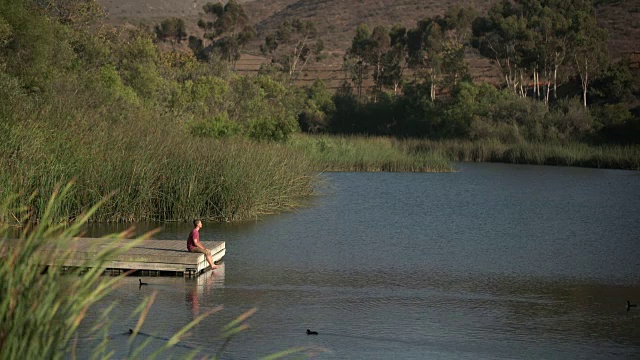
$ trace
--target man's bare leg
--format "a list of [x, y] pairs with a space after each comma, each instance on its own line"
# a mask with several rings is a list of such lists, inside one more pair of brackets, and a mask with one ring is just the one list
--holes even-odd
[[210, 254], [206, 254], [206, 258], [209, 264], [212, 269], [216, 269], [220, 267], [216, 265], [215, 265], [212, 258]]

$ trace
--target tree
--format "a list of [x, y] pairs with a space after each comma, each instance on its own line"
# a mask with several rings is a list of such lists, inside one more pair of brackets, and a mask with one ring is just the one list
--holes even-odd
[[215, 21], [207, 21], [200, 19], [197, 24], [201, 28], [205, 31], [204, 38], [211, 41], [211, 47], [219, 52], [221, 57], [225, 59], [235, 67], [236, 62], [240, 57], [241, 50], [249, 41], [255, 37], [255, 29], [249, 25], [249, 20], [242, 5], [233, 0], [229, 0], [226, 5], [219, 3], [208, 3], [203, 6], [204, 13], [212, 17], [215, 17]]
[[373, 101], [377, 103], [377, 97], [382, 91], [386, 74], [386, 55], [390, 49], [391, 41], [388, 30], [382, 26], [376, 26], [373, 31], [368, 46], [368, 48], [365, 54], [369, 58], [369, 62], [373, 64], [373, 78], [375, 87], [373, 93], [374, 97]]
[[53, 19], [57, 19], [61, 24], [68, 25], [77, 30], [81, 29], [85, 30], [95, 25], [97, 21], [105, 16], [104, 10], [97, 1], [93, 0], [39, 0], [32, 2], [37, 6], [43, 9], [46, 15]]
[[279, 65], [281, 71], [287, 74], [291, 82], [296, 80], [306, 65], [310, 60], [319, 60], [320, 55], [324, 49], [324, 43], [318, 36], [317, 31], [314, 24], [310, 21], [295, 19], [290, 21], [286, 20], [281, 23], [275, 33], [269, 35], [265, 38], [265, 42], [261, 47], [261, 53], [271, 56], [273, 63]]
[[318, 78], [310, 87], [305, 89], [306, 96], [304, 106], [302, 111], [298, 116], [298, 122], [302, 131], [313, 133], [322, 132], [328, 130], [328, 120], [335, 112], [335, 105], [332, 99], [332, 93], [326, 87], [325, 83]]
[[594, 79], [590, 87], [590, 91], [592, 95], [592, 102], [603, 104], [632, 103], [634, 97], [634, 92], [638, 92], [639, 88], [634, 82], [634, 75], [630, 69], [631, 64], [628, 58], [613, 64], [610, 64], [607, 68], [598, 78]]
[[578, 11], [574, 17], [570, 28], [571, 32], [571, 39], [570, 43], [576, 71], [581, 81], [582, 90], [583, 106], [587, 108], [587, 94], [590, 83], [594, 77], [598, 75], [606, 66], [608, 61], [607, 42], [607, 31], [599, 27], [594, 16], [585, 11]]
[[169, 39], [175, 41], [179, 43], [186, 38], [187, 34], [184, 20], [179, 18], [170, 18], [162, 21], [160, 24], [156, 25], [155, 30], [157, 37], [162, 41], [166, 41]]
[[437, 16], [433, 18], [426, 18], [420, 21], [415, 29], [411, 29], [407, 35], [407, 49], [409, 66], [415, 70], [417, 75], [425, 79], [429, 83], [431, 100], [435, 101], [438, 88], [443, 86], [450, 88], [454, 86], [462, 79], [468, 76], [468, 69], [464, 58], [465, 46], [470, 33], [471, 20], [475, 17], [475, 13], [471, 8], [452, 7], [446, 12], [444, 17]]
[[343, 63], [343, 69], [345, 73], [350, 76], [352, 82], [356, 86], [358, 98], [362, 96], [362, 91], [364, 83], [368, 77], [370, 65], [365, 54], [372, 34], [370, 28], [365, 24], [360, 24], [356, 29], [356, 33], [353, 38], [351, 47], [346, 52]]
[[396, 25], [389, 31], [386, 27], [377, 26], [371, 32], [366, 24], [362, 24], [356, 29], [356, 33], [352, 41], [352, 45], [347, 51], [344, 63], [345, 72], [351, 75], [351, 80], [357, 87], [359, 96], [362, 96], [363, 83], [369, 77], [369, 71], [373, 69], [373, 103], [377, 102], [380, 94], [382, 94], [384, 87], [391, 87], [397, 93], [406, 65], [405, 57], [406, 47], [406, 28]]
[[[568, 31], [569, 21], [565, 18], [564, 14], [557, 9], [547, 6], [543, 6], [533, 18], [531, 24], [534, 33], [538, 35], [538, 43], [536, 47], [536, 51], [539, 55], [539, 66], [535, 67], [534, 78], [534, 93], [540, 98], [544, 99], [545, 104], [549, 104], [551, 85], [553, 81], [554, 98], [557, 98], [557, 92], [558, 72], [560, 68], [564, 63], [568, 48]], [[540, 79], [540, 69], [542, 72], [542, 81]], [[542, 82], [543, 90], [539, 89]]]
[[188, 46], [192, 51], [198, 60], [205, 61], [206, 61], [207, 57], [207, 55], [204, 47], [203, 40], [195, 36], [191, 35], [188, 39]]
[[501, 69], [506, 85], [513, 93], [525, 97], [526, 93], [524, 81], [528, 71], [525, 60], [526, 56], [526, 47], [525, 43], [528, 37], [532, 35], [527, 28], [527, 23], [521, 8], [508, 0], [504, 0], [490, 8], [487, 17], [476, 18], [473, 23], [473, 46], [478, 49], [481, 55], [493, 59]]
[[459, 82], [469, 77], [469, 72], [467, 64], [464, 59], [465, 53], [465, 48], [471, 35], [471, 26], [473, 21], [477, 15], [475, 10], [471, 7], [465, 8], [456, 5], [450, 8], [445, 12], [444, 19], [441, 25], [445, 31], [444, 35], [445, 39], [444, 48], [443, 69], [445, 77], [444, 83], [449, 89], [457, 86]]
[[490, 9], [487, 17], [476, 18], [473, 25], [474, 37], [474, 47], [478, 48], [481, 55], [491, 58], [499, 65], [503, 73], [506, 85], [515, 93], [523, 97], [527, 96], [529, 89], [527, 82], [532, 78], [533, 94], [548, 104], [552, 85], [555, 98], [557, 94], [558, 73], [568, 58], [572, 59], [574, 64], [573, 69], [581, 80], [584, 107], [587, 102], [587, 92], [591, 79], [606, 66], [607, 59], [606, 44], [606, 32], [597, 26], [592, 0], [520, 0], [514, 1], [504, 0]]
[[407, 59], [406, 55], [407, 47], [407, 29], [399, 25], [394, 25], [390, 31], [390, 50], [385, 54], [386, 73], [383, 81], [385, 86], [393, 88], [394, 94], [396, 96], [403, 81], [404, 73], [407, 66]]

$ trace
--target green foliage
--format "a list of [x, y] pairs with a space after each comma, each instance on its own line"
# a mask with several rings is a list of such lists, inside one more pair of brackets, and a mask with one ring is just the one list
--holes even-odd
[[68, 34], [68, 29], [53, 21], [37, 11], [31, 11], [21, 2], [2, 1], [0, 5], [0, 19], [3, 19], [4, 37], [5, 46], [1, 48], [0, 54], [7, 72], [20, 76], [26, 87], [40, 91], [52, 90], [46, 87], [58, 77], [63, 77], [69, 66], [73, 61], [75, 57], [69, 42], [65, 41]]
[[590, 89], [592, 96], [592, 102], [596, 104], [610, 104], [631, 102], [634, 98], [634, 94], [637, 90], [634, 81], [634, 77], [630, 69], [630, 64], [628, 60], [610, 64], [602, 74], [592, 82]]
[[448, 160], [446, 155], [438, 151], [418, 153], [408, 146], [406, 141], [399, 140], [387, 137], [315, 135], [297, 135], [290, 141], [290, 146], [304, 153], [316, 163], [316, 167], [325, 171], [375, 171], [448, 172], [452, 171], [451, 164]]
[[424, 84], [408, 84], [402, 97], [382, 97], [378, 103], [368, 103], [360, 101], [350, 93], [338, 93], [333, 97], [336, 108], [330, 123], [330, 130], [340, 133], [351, 134], [366, 134], [406, 136], [410, 137], [449, 138], [484, 140], [494, 139], [506, 143], [575, 141], [576, 140], [592, 140], [598, 129], [591, 116], [590, 111], [581, 106], [576, 98], [570, 101], [557, 101], [551, 109], [535, 99], [519, 97], [508, 90], [499, 90], [488, 84], [475, 84], [461, 81], [454, 89], [447, 101], [431, 101], [429, 86]]
[[241, 134], [243, 130], [239, 124], [230, 120], [229, 119], [227, 113], [223, 113], [215, 116], [215, 117], [206, 119], [192, 125], [191, 130], [191, 134], [202, 137], [224, 138], [236, 135]]
[[591, 79], [600, 73], [606, 66], [608, 62], [608, 58], [607, 41], [608, 35], [606, 30], [599, 27], [594, 15], [586, 11], [579, 11], [575, 14], [571, 25], [570, 44], [576, 71], [581, 80], [583, 92], [583, 106], [586, 107], [588, 103], [587, 98], [587, 94], [590, 84]]
[[629, 109], [627, 105], [623, 103], [617, 104], [606, 104], [593, 110], [594, 121], [598, 132], [596, 139], [600, 142], [611, 142], [625, 144], [640, 144], [640, 117], [636, 114], [635, 117]]
[[[314, 181], [311, 165], [303, 156], [265, 141], [259, 145], [241, 138], [250, 136], [258, 139], [283, 141], [298, 130], [297, 116], [304, 103], [304, 94], [278, 81], [264, 77], [241, 77], [232, 75], [227, 64], [214, 59], [205, 63], [188, 54], [159, 50], [147, 28], [105, 31], [59, 22], [80, 17], [64, 15], [52, 17], [29, 0], [21, 2], [0, 2], [0, 15], [10, 26], [6, 43], [0, 49], [0, 78], [0, 193], [21, 192], [20, 201], [31, 209], [35, 219], [40, 218], [47, 202], [43, 195], [27, 196], [38, 189], [38, 194], [50, 193], [57, 183], [77, 178], [77, 186], [58, 208], [66, 216], [74, 216], [113, 191], [114, 197], [93, 215], [92, 221], [178, 220], [198, 216], [211, 219], [245, 219], [295, 206], [298, 197], [311, 193]], [[237, 134], [232, 141], [218, 140]]]
[[284, 141], [293, 133], [299, 130], [297, 119], [298, 110], [302, 105], [303, 98], [301, 94], [279, 82], [266, 76], [260, 75], [252, 78], [246, 77], [239, 78], [232, 83], [234, 97], [232, 102], [238, 105], [229, 111], [231, 118], [247, 126], [249, 136], [254, 139]]
[[[204, 13], [216, 18], [215, 21], [207, 21], [200, 19], [197, 24], [199, 27], [205, 31], [204, 38], [211, 41], [211, 48], [219, 53], [222, 58], [234, 65], [240, 57], [240, 52], [243, 47], [255, 37], [256, 33], [254, 27], [249, 25], [249, 20], [241, 4], [233, 0], [229, 0], [226, 4], [218, 3], [208, 3], [203, 6]], [[206, 52], [202, 52], [196, 42], [192, 40], [189, 45], [193, 49], [196, 56], [206, 58]]]
[[632, 120], [633, 117], [626, 104], [619, 103], [617, 104], [606, 104], [603, 106], [594, 110], [594, 115], [600, 127], [616, 127], [621, 126]]
[[111, 65], [107, 65], [100, 68], [99, 75], [100, 84], [105, 88], [111, 97], [125, 102], [132, 105], [140, 105], [140, 100], [137, 94], [132, 88], [125, 85], [124, 84], [115, 66]]
[[230, 90], [229, 85], [226, 81], [218, 77], [212, 76], [203, 76], [193, 80], [187, 80], [182, 84], [181, 89], [182, 93], [186, 96], [185, 102], [189, 108], [190, 112], [197, 116], [204, 117], [218, 114], [224, 112], [226, 107], [226, 100]]
[[435, 102], [437, 92], [443, 89], [451, 89], [464, 79], [468, 78], [468, 71], [464, 56], [464, 48], [471, 29], [471, 23], [475, 16], [475, 11], [471, 8], [464, 8], [455, 6], [448, 9], [444, 17], [438, 16], [431, 18], [426, 18], [419, 21], [415, 29], [410, 29], [407, 34], [407, 50], [408, 64], [418, 75], [422, 80], [430, 86], [430, 99]]
[[158, 38], [163, 41], [170, 39], [178, 42], [178, 43], [185, 39], [187, 35], [185, 23], [183, 19], [177, 18], [172, 18], [166, 19], [156, 26], [155, 31]]
[[335, 113], [335, 105], [331, 97], [332, 96], [322, 80], [316, 80], [306, 91], [306, 97], [304, 107], [298, 118], [298, 122], [302, 131], [313, 133], [328, 131], [329, 121], [330, 117]]
[[265, 44], [261, 45], [261, 52], [271, 57], [273, 63], [278, 65], [281, 72], [286, 73], [291, 81], [295, 80], [300, 74], [309, 61], [318, 61], [324, 48], [324, 43], [318, 36], [315, 26], [312, 22], [298, 19], [294, 19], [290, 21], [286, 20], [281, 23], [275, 33], [268, 35], [265, 39]]
[[2, 17], [0, 17], [0, 48], [6, 46], [13, 37], [13, 32], [12, 27], [7, 21], [7, 20]]
[[561, 140], [585, 140], [593, 133], [593, 120], [590, 111], [582, 106], [577, 98], [567, 100], [558, 101], [545, 117], [545, 121], [558, 130], [558, 138]]
[[464, 140], [407, 140], [405, 146], [411, 151], [428, 153], [439, 152], [453, 161], [496, 162], [526, 164], [572, 166], [640, 170], [640, 151], [637, 146], [592, 146], [579, 142], [553, 143], [525, 142], [516, 144], [504, 143], [495, 139], [474, 141]]

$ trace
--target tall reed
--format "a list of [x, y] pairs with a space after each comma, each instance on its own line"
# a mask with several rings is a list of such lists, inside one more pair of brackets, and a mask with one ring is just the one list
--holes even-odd
[[[64, 119], [67, 110], [49, 108], [39, 115], [47, 118], [46, 123], [25, 115], [21, 122], [12, 126], [11, 131], [0, 135], [0, 192], [29, 194], [35, 191], [39, 194], [50, 193], [55, 184], [75, 179], [77, 185], [57, 210], [59, 214], [72, 219], [108, 194], [115, 194], [91, 216], [91, 221], [107, 221], [182, 220], [198, 217], [214, 220], [240, 220], [289, 209], [297, 205], [300, 198], [312, 194], [316, 179], [312, 162], [292, 148], [280, 144], [255, 142], [245, 139], [218, 140], [191, 136], [182, 125], [167, 117], [146, 118], [144, 113], [136, 122], [106, 121], [95, 114], [85, 113], [74, 114], [75, 122]], [[32, 198], [24, 196], [20, 199], [36, 218], [40, 217], [47, 199], [38, 195]]]
[[640, 170], [640, 146], [622, 146], [612, 145], [594, 146], [583, 143], [532, 143], [526, 142], [510, 144], [504, 143], [497, 140], [472, 141], [462, 140], [445, 140], [441, 141], [421, 140], [407, 140], [403, 145], [410, 151], [429, 153], [436, 151], [444, 154], [454, 161], [487, 162], [498, 162], [524, 164], [571, 166], [599, 168]]
[[[104, 297], [120, 278], [101, 279], [104, 260], [108, 255], [124, 251], [136, 242], [123, 243], [121, 247], [108, 248], [100, 251], [92, 263], [93, 268], [82, 273], [78, 270], [70, 271], [73, 276], [63, 277], [61, 266], [54, 266], [48, 271], [43, 272], [43, 264], [55, 263], [59, 264], [71, 255], [73, 250], [69, 245], [73, 236], [79, 232], [81, 226], [97, 207], [92, 208], [70, 226], [65, 227], [59, 222], [55, 221], [55, 213], [63, 198], [70, 193], [71, 186], [66, 186], [58, 197], [55, 191], [44, 209], [38, 225], [33, 227], [27, 225], [18, 241], [10, 241], [7, 237], [9, 233], [7, 222], [0, 226], [0, 252], [2, 259], [0, 263], [0, 350], [0, 359], [61, 358], [71, 350], [73, 337], [90, 306]], [[9, 214], [14, 213], [9, 210], [15, 202], [16, 197], [4, 197], [0, 210], [0, 218], [6, 219]]]
[[441, 151], [417, 152], [403, 146], [403, 141], [388, 137], [317, 135], [298, 135], [291, 140], [291, 146], [305, 154], [312, 160], [319, 171], [387, 171], [410, 172], [444, 172], [453, 171], [450, 162]]

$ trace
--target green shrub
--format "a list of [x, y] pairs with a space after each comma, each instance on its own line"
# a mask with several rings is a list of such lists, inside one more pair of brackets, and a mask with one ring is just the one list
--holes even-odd
[[298, 117], [298, 122], [302, 131], [311, 133], [324, 132], [328, 130], [329, 122], [330, 117], [335, 113], [336, 108], [330, 93], [322, 80], [319, 79], [314, 82], [312, 86], [306, 89], [306, 97], [303, 109]]
[[559, 140], [584, 140], [593, 132], [593, 120], [589, 110], [583, 106], [578, 98], [573, 98], [568, 100], [559, 100], [546, 115], [544, 121], [557, 130]]
[[109, 95], [111, 97], [118, 100], [122, 100], [126, 103], [132, 105], [140, 105], [140, 101], [138, 96], [134, 90], [123, 83], [121, 78], [115, 67], [112, 65], [105, 65], [99, 69], [99, 78], [101, 85], [105, 88]]
[[230, 120], [225, 112], [212, 118], [208, 118], [200, 122], [193, 124], [191, 128], [191, 133], [194, 135], [203, 137], [224, 138], [236, 135], [241, 134], [243, 130], [239, 124]]
[[302, 103], [302, 98], [300, 93], [291, 88], [287, 88], [283, 83], [265, 76], [258, 76], [254, 77], [242, 77], [235, 79], [232, 83], [232, 97], [231, 102], [236, 105], [230, 111], [230, 118], [244, 125], [247, 129], [247, 133], [252, 139], [284, 141], [292, 134], [298, 131], [297, 115]]
[[169, 39], [174, 40], [180, 42], [185, 39], [187, 35], [185, 23], [183, 19], [178, 18], [174, 18], [164, 19], [160, 24], [156, 25], [155, 30], [157, 36], [160, 40], [165, 41]]

